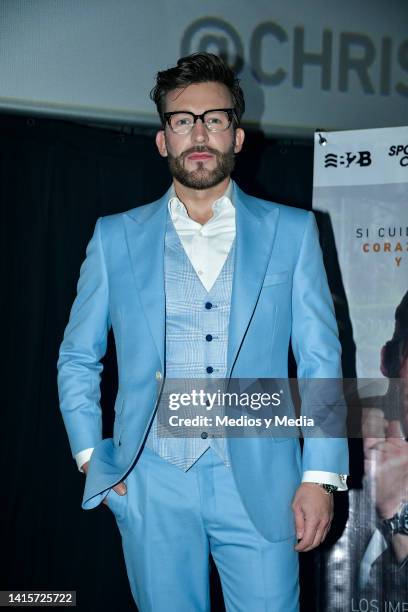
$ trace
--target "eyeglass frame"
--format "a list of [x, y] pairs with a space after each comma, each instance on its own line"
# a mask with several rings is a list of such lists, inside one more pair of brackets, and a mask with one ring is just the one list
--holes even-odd
[[[214, 133], [220, 132], [224, 132], [229, 129], [234, 121], [238, 122], [237, 114], [234, 108], [217, 108], [215, 109], [209, 109], [200, 114], [196, 114], [190, 111], [178, 110], [179, 111], [164, 112], [162, 119], [164, 125], [167, 123], [172, 132], [176, 134], [181, 135], [189, 134], [194, 127], [198, 119], [200, 119], [207, 130]], [[204, 120], [204, 115], [212, 112], [216, 112], [218, 111], [222, 111], [227, 113], [229, 120], [229, 125], [225, 129], [221, 130], [211, 130], [207, 125]], [[179, 113], [183, 113], [188, 114], [192, 116], [194, 121], [190, 129], [186, 132], [175, 132], [170, 124], [170, 120], [172, 116]]]

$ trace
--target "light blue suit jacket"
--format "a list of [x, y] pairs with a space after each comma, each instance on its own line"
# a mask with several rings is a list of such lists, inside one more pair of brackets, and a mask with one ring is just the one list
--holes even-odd
[[[94, 447], [87, 475], [82, 507], [87, 510], [98, 505], [111, 487], [125, 476], [137, 458], [155, 412], [156, 404], [165, 376], [165, 354], [164, 242], [169, 193], [158, 200], [124, 213], [98, 219], [80, 274], [77, 293], [60, 350], [58, 380], [61, 410], [73, 455], [86, 448]], [[341, 378], [340, 349], [332, 301], [323, 264], [315, 220], [312, 213], [248, 196], [235, 185], [234, 202], [236, 209], [236, 254], [229, 328], [227, 375], [236, 378], [286, 378], [290, 338], [298, 367], [298, 378]], [[275, 541], [294, 535], [294, 524], [290, 504], [304, 470], [322, 470], [344, 474], [348, 472], [347, 439], [306, 438], [302, 458], [298, 440], [293, 438], [228, 438], [233, 473], [244, 505], [257, 528], [268, 540]], [[114, 331], [118, 363], [119, 387], [116, 400], [113, 438], [103, 439], [100, 403], [100, 361], [106, 350], [107, 334], [111, 325]]]

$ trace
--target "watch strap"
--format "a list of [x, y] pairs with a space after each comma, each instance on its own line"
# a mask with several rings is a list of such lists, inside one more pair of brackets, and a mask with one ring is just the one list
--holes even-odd
[[324, 492], [328, 495], [329, 495], [337, 491], [338, 489], [338, 487], [337, 486], [324, 483], [314, 483], [317, 484], [323, 488]]
[[384, 534], [392, 537], [393, 536], [399, 534], [408, 535], [408, 503], [404, 503], [399, 510], [391, 517], [387, 519], [381, 519], [380, 525]]

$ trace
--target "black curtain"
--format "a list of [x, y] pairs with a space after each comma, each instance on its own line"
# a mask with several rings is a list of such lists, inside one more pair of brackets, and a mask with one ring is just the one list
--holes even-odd
[[[80, 507], [84, 481], [72, 458], [59, 409], [56, 382], [56, 365], [59, 347], [75, 293], [80, 266], [96, 220], [100, 216], [123, 211], [153, 200], [161, 195], [171, 182], [166, 163], [155, 150], [153, 129], [111, 129], [40, 118], [0, 115], [0, 169], [3, 366], [1, 436], [2, 470], [0, 590], [77, 590], [77, 608], [86, 611], [134, 610], [121, 550], [120, 536], [111, 513], [105, 506], [84, 513]], [[239, 156], [234, 177], [243, 189], [257, 196], [310, 209], [312, 195], [313, 142], [267, 139], [257, 132], [248, 132], [244, 150]], [[111, 433], [113, 402], [117, 381], [114, 345], [111, 337], [104, 367], [102, 397], [105, 436]], [[314, 600], [318, 561], [312, 553], [302, 556], [303, 610], [317, 610]], [[219, 584], [214, 571], [212, 586], [214, 610], [223, 610]]]

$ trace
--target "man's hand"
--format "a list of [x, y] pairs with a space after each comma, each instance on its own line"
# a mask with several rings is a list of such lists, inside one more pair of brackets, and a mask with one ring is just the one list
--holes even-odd
[[381, 518], [391, 518], [399, 509], [400, 505], [408, 499], [408, 445], [404, 438], [400, 422], [392, 419], [387, 427], [385, 440], [377, 440], [376, 444], [365, 450], [365, 473], [374, 480], [375, 489], [375, 502], [378, 513]]
[[389, 423], [385, 418], [383, 410], [371, 408], [364, 408], [362, 412], [362, 432], [364, 453], [366, 454], [379, 443], [385, 442], [386, 434]]
[[[119, 483], [113, 487], [113, 491], [114, 491], [119, 495], [125, 495], [127, 492], [127, 488], [125, 482], [121, 482]], [[89, 465], [89, 461], [85, 462], [81, 467], [85, 474], [87, 474], [88, 469]], [[102, 503], [108, 506], [106, 499], [104, 499]]]
[[81, 468], [86, 475], [89, 467], [89, 461], [88, 461], [83, 464], [82, 464]]
[[[399, 511], [401, 504], [408, 500], [408, 445], [404, 438], [404, 434], [399, 420], [391, 420], [386, 427], [385, 439], [376, 440], [376, 444], [365, 446], [365, 475], [372, 479], [374, 501], [378, 515], [383, 519], [391, 518]], [[392, 539], [392, 544], [395, 556], [400, 563], [408, 557], [408, 536], [401, 534], [395, 534]]]
[[297, 536], [300, 541], [294, 548], [299, 552], [306, 552], [315, 548], [323, 542], [329, 530], [333, 516], [333, 496], [326, 493], [320, 485], [313, 483], [304, 482], [299, 487], [296, 493], [292, 504], [292, 508], [294, 513]]

